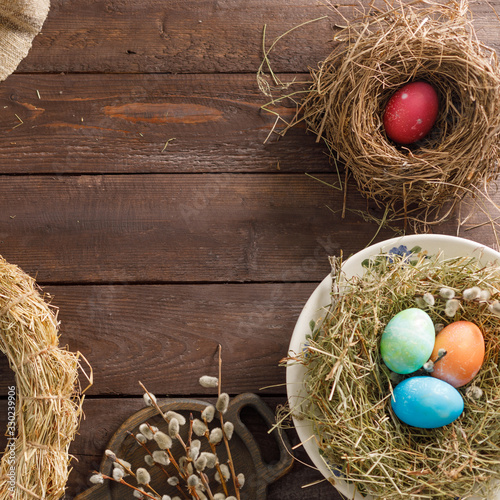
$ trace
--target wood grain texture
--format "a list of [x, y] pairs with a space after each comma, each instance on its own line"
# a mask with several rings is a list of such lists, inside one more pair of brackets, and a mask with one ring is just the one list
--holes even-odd
[[[348, 193], [346, 218], [342, 218], [343, 193], [307, 175], [282, 174], [275, 175], [257, 174], [187, 175], [39, 176], [3, 176], [0, 203], [0, 254], [43, 283], [176, 282], [320, 281], [328, 271], [327, 255], [350, 255], [367, 245], [377, 233], [377, 224], [349, 211], [354, 208], [382, 219], [382, 211], [369, 208], [353, 186]], [[483, 244], [496, 245], [495, 235], [490, 225], [479, 225], [476, 229], [462, 234]], [[434, 230], [450, 234], [456, 232], [457, 220], [452, 218]], [[487, 217], [478, 212], [462, 229], [485, 222]], [[379, 240], [395, 235], [386, 227], [376, 235]], [[330, 184], [338, 180], [334, 174], [322, 174], [321, 179]], [[498, 203], [500, 196], [498, 192], [494, 198]]]
[[[72, 469], [68, 483], [66, 500], [70, 500], [90, 487], [89, 478], [93, 470], [98, 470], [105, 450], [110, 438], [125, 420], [144, 407], [142, 398], [112, 398], [98, 399], [88, 398], [84, 404], [85, 418], [82, 422], [79, 433], [69, 451], [76, 457], [71, 463]], [[331, 500], [341, 500], [341, 497], [331, 485], [325, 481], [303, 490], [302, 487], [314, 481], [320, 481], [322, 477], [319, 472], [308, 467], [312, 464], [300, 446], [293, 452], [296, 459], [291, 472], [269, 486], [267, 500], [301, 500], [305, 498], [327, 498]], [[279, 453], [272, 440], [266, 432], [266, 426], [252, 413], [244, 413], [241, 418], [253, 434], [259, 444], [265, 462], [272, 464], [278, 459]], [[264, 400], [271, 410], [275, 411], [277, 405], [285, 402], [284, 398], [265, 396]], [[0, 428], [5, 428], [7, 411], [6, 401], [0, 401]], [[293, 447], [299, 443], [295, 430], [288, 430], [287, 435]], [[6, 445], [5, 437], [0, 435], [0, 449]], [[209, 402], [213, 402], [213, 398], [201, 398]]]
[[[346, 24], [342, 17], [317, 0], [288, 0], [280, 2], [270, 2], [266, 0], [180, 0], [165, 2], [161, 0], [145, 0], [141, 2], [128, 2], [124, 0], [53, 0], [48, 18], [29, 55], [21, 64], [18, 71], [27, 72], [214, 73], [255, 72], [262, 61], [262, 37], [266, 24], [268, 45], [283, 33], [303, 23], [325, 15], [329, 18], [298, 29], [280, 41], [272, 55], [273, 69], [277, 72], [307, 72], [310, 67], [314, 67], [330, 53], [335, 24]], [[470, 3], [479, 39], [499, 50], [500, 23], [493, 12], [494, 7], [499, 12], [499, 2], [482, 0]], [[361, 3], [342, 0], [335, 2], [343, 16], [350, 20], [358, 15], [356, 11]]]
[[[277, 4], [263, 0], [179, 0], [167, 2], [152, 0], [136, 3], [119, 0], [55, 0], [44, 28], [30, 59], [24, 61], [20, 71], [92, 72], [183, 73], [242, 72], [255, 71], [261, 60], [262, 37], [264, 24], [270, 24], [268, 35], [270, 40], [296, 25], [328, 13], [328, 9], [313, 1], [288, 0]], [[332, 33], [329, 21], [323, 21], [307, 31], [300, 31], [283, 44], [281, 53], [276, 54], [276, 71], [305, 70], [329, 52], [328, 43]], [[314, 44], [308, 43], [314, 33], [324, 42]]]
[[[161, 285], [156, 286], [126, 285], [102, 286], [50, 286], [43, 289], [53, 296], [51, 303], [59, 308], [61, 327], [60, 345], [67, 346], [73, 351], [80, 351], [93, 367], [94, 383], [88, 395], [141, 395], [140, 380], [154, 393], [172, 396], [211, 395], [213, 391], [203, 389], [197, 381], [204, 374], [218, 375], [218, 344], [222, 345], [223, 365], [223, 388], [230, 393], [259, 392], [262, 388], [270, 386], [264, 393], [284, 394], [285, 369], [278, 366], [280, 359], [286, 355], [293, 328], [303, 305], [316, 286], [315, 283], [277, 283], [269, 284]], [[0, 396], [7, 393], [7, 388], [13, 381], [5, 356], [0, 358], [0, 372], [11, 375], [0, 378]]]
[[[331, 172], [323, 144], [316, 144], [314, 135], [306, 133], [302, 126], [291, 129], [281, 141], [275, 133], [266, 141], [276, 122], [276, 116], [259, 108], [270, 100], [260, 92], [254, 75], [21, 75], [15, 74], [1, 85], [0, 90], [0, 173], [8, 174], [37, 173], [45, 174], [78, 173], [142, 173], [305, 172]], [[286, 100], [274, 109], [288, 120], [295, 114], [295, 105]], [[281, 75], [285, 81], [303, 77], [299, 75]]]
[[[350, 213], [341, 220], [342, 193], [307, 176], [287, 174], [269, 175], [262, 174], [185, 175], [100, 176], [1, 176], [2, 192], [0, 199], [0, 253], [10, 262], [15, 263], [42, 283], [109, 282], [173, 282], [320, 281], [328, 271], [327, 256], [341, 251], [348, 255], [366, 245], [375, 234], [378, 226]], [[357, 207], [365, 203], [353, 189], [352, 201]], [[321, 178], [330, 183], [337, 181], [335, 176], [326, 174]], [[384, 229], [380, 237], [393, 233]]]

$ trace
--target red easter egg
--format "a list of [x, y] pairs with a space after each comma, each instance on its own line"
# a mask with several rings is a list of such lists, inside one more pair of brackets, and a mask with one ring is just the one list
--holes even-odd
[[438, 96], [434, 88], [428, 83], [421, 81], [417, 81], [404, 86], [394, 93], [387, 103], [383, 118], [384, 125], [387, 136], [394, 141], [401, 144], [410, 144], [422, 138], [428, 134], [432, 128], [437, 118], [439, 105]]
[[448, 353], [434, 364], [434, 370], [431, 375], [447, 382], [455, 388], [463, 386], [473, 379], [479, 371], [483, 363], [485, 352], [485, 345], [482, 333], [476, 325], [468, 321], [457, 321], [448, 325], [437, 334], [433, 351], [431, 355], [431, 360], [436, 361], [439, 349], [445, 349]]

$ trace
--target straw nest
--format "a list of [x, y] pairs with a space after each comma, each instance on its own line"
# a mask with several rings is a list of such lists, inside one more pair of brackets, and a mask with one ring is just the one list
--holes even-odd
[[[287, 362], [300, 362], [306, 367], [304, 400], [290, 410], [298, 418], [306, 418], [312, 422], [321, 455], [336, 476], [342, 475], [360, 491], [385, 500], [470, 498], [474, 491], [478, 498], [496, 498], [490, 490], [493, 480], [500, 480], [500, 429], [498, 425], [500, 418], [500, 269], [496, 266], [484, 266], [471, 257], [444, 260], [423, 255], [412, 256], [382, 255], [368, 263], [364, 276], [343, 281], [341, 294], [338, 289], [333, 291], [331, 307], [326, 317], [314, 327], [303, 352], [290, 357]], [[403, 376], [390, 372], [381, 359], [379, 344], [384, 327], [393, 316], [405, 308], [424, 307], [435, 323], [448, 324], [453, 321], [468, 320], [479, 326], [483, 333], [486, 353], [482, 368], [473, 380], [459, 389], [465, 402], [464, 413], [454, 422], [438, 429], [421, 429], [402, 424], [394, 414], [390, 402], [392, 390]], [[460, 303], [457, 311], [447, 312], [447, 300], [443, 298], [443, 287], [455, 292], [455, 300]], [[485, 291], [480, 298], [467, 300], [464, 291], [476, 286]], [[343, 279], [339, 273], [336, 283]]]
[[[382, 9], [372, 8], [361, 20], [349, 22], [333, 39], [339, 43], [330, 56], [311, 72], [312, 84], [292, 125], [304, 119], [309, 129], [326, 142], [334, 161], [341, 160], [354, 178], [360, 191], [382, 208], [389, 207], [393, 219], [428, 224], [440, 222], [450, 214], [457, 202], [468, 192], [476, 192], [497, 175], [500, 146], [500, 70], [495, 52], [476, 39], [468, 4], [464, 1], [441, 4], [419, 0], [408, 3], [388, 1]], [[416, 80], [428, 81], [437, 90], [440, 102], [439, 116], [432, 132], [424, 139], [408, 147], [398, 146], [386, 137], [382, 120], [385, 107], [392, 94], [403, 85]]]
[[[80, 390], [79, 374], [81, 354], [67, 351], [58, 347], [58, 321], [54, 308], [48, 305], [40, 293], [34, 280], [17, 267], [0, 258], [0, 349], [7, 357], [11, 368], [15, 374], [15, 387], [9, 387], [7, 446], [0, 465], [0, 499], [58, 499], [63, 496], [68, 475], [69, 455], [69, 446], [78, 429], [82, 412], [83, 397]], [[15, 400], [15, 419], [11, 412]], [[92, 371], [87, 382], [92, 383]]]

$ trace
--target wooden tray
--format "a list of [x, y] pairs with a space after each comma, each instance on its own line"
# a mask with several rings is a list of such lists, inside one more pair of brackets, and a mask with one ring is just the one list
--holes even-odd
[[[235, 430], [230, 445], [236, 473], [242, 472], [245, 476], [245, 484], [241, 491], [241, 500], [265, 500], [268, 485], [287, 473], [292, 468], [293, 458], [289, 452], [290, 444], [285, 434], [275, 429], [269, 434], [275, 441], [279, 449], [280, 456], [278, 462], [268, 464], [263, 461], [259, 447], [254, 437], [240, 417], [241, 410], [247, 406], [255, 409], [270, 429], [274, 423], [274, 414], [258, 395], [246, 393], [233, 398], [225, 415], [225, 421], [233, 422]], [[107, 447], [119, 457], [131, 463], [133, 471], [138, 467], [143, 467], [149, 470], [152, 478], [151, 483], [158, 493], [174, 496], [180, 492], [167, 484], [165, 474], [156, 467], [150, 469], [144, 462], [145, 450], [138, 445], [133, 437], [128, 434], [129, 430], [138, 433], [138, 426], [145, 421], [165, 432], [167, 426], [154, 408], [148, 407], [137, 412], [124, 422], [110, 440]], [[105, 480], [104, 484], [94, 486], [76, 497], [76, 500], [122, 500], [126, 498], [133, 498], [131, 489], [112, 481]], [[194, 418], [199, 418], [201, 411], [210, 404], [201, 400], [176, 398], [163, 401], [160, 405], [163, 412], [173, 410], [184, 415], [188, 421], [191, 412]], [[104, 456], [99, 470], [106, 475], [112, 475], [112, 462]], [[219, 458], [222, 464], [227, 458], [224, 444], [217, 447]], [[172, 448], [174, 456], [180, 456], [180, 445], [177, 441]], [[202, 451], [210, 451], [205, 439], [201, 439], [202, 443]], [[188, 423], [181, 430], [181, 437], [186, 438]], [[137, 486], [133, 478], [127, 477], [126, 481]], [[150, 450], [158, 449], [149, 443]], [[174, 472], [173, 466], [169, 465], [168, 470]], [[221, 490], [214, 488], [213, 493]]]

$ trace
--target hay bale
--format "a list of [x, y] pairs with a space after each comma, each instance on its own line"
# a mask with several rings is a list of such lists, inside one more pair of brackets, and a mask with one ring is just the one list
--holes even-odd
[[[7, 357], [11, 368], [15, 374], [16, 385], [11, 391], [11, 401], [15, 401], [15, 421], [9, 417], [8, 444], [0, 464], [0, 499], [18, 499], [39, 498], [54, 500], [63, 497], [69, 471], [69, 446], [76, 434], [82, 413], [83, 396], [79, 386], [79, 372], [82, 355], [59, 348], [57, 315], [54, 308], [48, 304], [40, 293], [34, 280], [17, 267], [0, 258], [0, 349]], [[92, 384], [92, 372], [87, 381]]]

